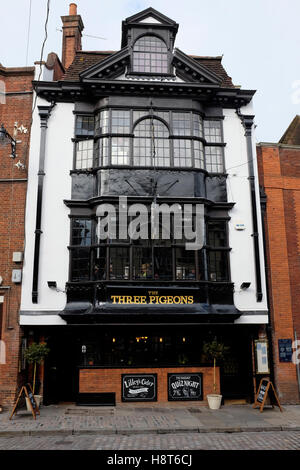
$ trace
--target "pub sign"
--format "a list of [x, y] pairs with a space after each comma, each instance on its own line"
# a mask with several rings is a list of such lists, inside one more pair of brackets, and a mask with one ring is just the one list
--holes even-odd
[[171, 401], [199, 400], [203, 400], [203, 386], [202, 373], [196, 373], [179, 373], [175, 374], [169, 373], [168, 376], [168, 400]]
[[122, 401], [157, 401], [157, 374], [122, 374]]

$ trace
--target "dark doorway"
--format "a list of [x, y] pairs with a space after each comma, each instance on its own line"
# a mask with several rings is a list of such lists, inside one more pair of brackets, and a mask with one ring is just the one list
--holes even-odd
[[63, 331], [58, 331], [48, 336], [47, 343], [50, 349], [50, 353], [45, 362], [44, 398], [44, 404], [47, 405], [60, 402], [72, 402], [76, 401], [78, 390], [78, 350], [76, 337], [73, 332], [60, 328]]
[[234, 326], [224, 339], [224, 343], [230, 348], [221, 366], [221, 392], [225, 400], [226, 399], [244, 399], [251, 402], [253, 398], [253, 374], [252, 365], [251, 342], [251, 335], [241, 328]]

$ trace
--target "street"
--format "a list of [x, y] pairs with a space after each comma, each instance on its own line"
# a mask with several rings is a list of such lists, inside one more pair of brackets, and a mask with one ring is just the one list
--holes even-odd
[[272, 431], [270, 432], [252, 432], [230, 433], [186, 433], [123, 435], [97, 435], [89, 436], [88, 434], [82, 435], [64, 435], [35, 437], [27, 436], [5, 437], [0, 438], [0, 450], [153, 450], [248, 450], [300, 450], [300, 431]]

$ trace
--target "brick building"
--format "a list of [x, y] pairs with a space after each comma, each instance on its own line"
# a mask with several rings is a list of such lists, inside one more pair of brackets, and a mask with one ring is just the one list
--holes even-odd
[[[7, 132], [17, 141], [15, 158], [11, 158], [12, 149], [9, 139], [0, 142], [0, 204], [1, 208], [0, 219], [0, 274], [1, 278], [0, 289], [0, 338], [2, 351], [0, 365], [0, 404], [10, 403], [14, 398], [17, 386], [18, 375], [21, 370], [21, 365], [19, 361], [19, 355], [21, 336], [19, 325], [19, 313], [21, 289], [20, 278], [17, 283], [12, 282], [12, 271], [22, 269], [22, 258], [16, 258], [19, 262], [13, 262], [13, 254], [17, 252], [23, 254], [24, 250], [24, 227], [25, 205], [27, 182], [27, 163], [29, 145], [32, 103], [33, 92], [32, 87], [35, 67], [6, 68], [0, 65], [0, 81], [1, 85], [0, 106], [0, 125], [3, 124]], [[16, 166], [19, 161], [21, 165]]]
[[[34, 80], [35, 70], [39, 73], [39, 62], [35, 62], [38, 67], [23, 67], [5, 68], [0, 63], [0, 127], [3, 123], [0, 144], [0, 204], [1, 208], [0, 221], [0, 336], [1, 343], [0, 360], [0, 404], [10, 404], [14, 399], [17, 388], [25, 375], [25, 365], [22, 360], [21, 349], [26, 347], [27, 338], [23, 338], [19, 325], [19, 313], [21, 297], [21, 292], [23, 257], [25, 246], [25, 229], [24, 224], [28, 169], [28, 160], [32, 117], [33, 95], [32, 81]], [[46, 61], [41, 64], [43, 72], [42, 79], [58, 79], [63, 75], [64, 69], [56, 54], [50, 53]], [[16, 141], [15, 158], [10, 157], [13, 151], [10, 138], [5, 134], [3, 129]]]
[[293, 340], [300, 339], [300, 247], [299, 243], [300, 225], [300, 116], [296, 116], [278, 143], [260, 143], [257, 147], [257, 153], [260, 183], [263, 188], [266, 198], [266, 210], [264, 218], [265, 226], [267, 269], [269, 289], [270, 329], [273, 346], [273, 359], [274, 377], [280, 400], [285, 403], [299, 403], [299, 371], [292, 361], [291, 353]]
[[[268, 321], [262, 230], [257, 169], [253, 163], [254, 141], [252, 98], [255, 92], [235, 86], [222, 65], [222, 57], [190, 56], [175, 47], [178, 23], [150, 7], [123, 21], [120, 51], [81, 51], [82, 20], [73, 3], [68, 15], [63, 17], [63, 63], [67, 69], [62, 79], [44, 79], [33, 85], [38, 99], [33, 119], [28, 182], [26, 224], [26, 243], [20, 321], [26, 337], [46, 340], [51, 352], [45, 361], [44, 398], [47, 403], [77, 400], [79, 395], [98, 393], [115, 395], [117, 401], [126, 400], [206, 399], [206, 395], [214, 390], [212, 368], [204, 353], [204, 343], [215, 337], [230, 348], [219, 374], [217, 387], [225, 398], [253, 400], [256, 372], [269, 373], [266, 343], [260, 342], [260, 365], [255, 364], [255, 347]], [[184, 221], [195, 227], [197, 207], [204, 210], [203, 224], [196, 229], [203, 234], [204, 242], [198, 249], [188, 249], [185, 235], [175, 236], [175, 230], [164, 237], [161, 223], [158, 232], [152, 232], [152, 218], [162, 203], [173, 210], [172, 222], [187, 203], [192, 207], [190, 216], [184, 214]], [[124, 235], [103, 240], [98, 233], [103, 223], [98, 209], [107, 202], [116, 212], [114, 218]], [[147, 208], [147, 239], [135, 239], [128, 231], [137, 203]], [[203, 375], [203, 394], [189, 388], [176, 389], [181, 377], [199, 386]], [[141, 390], [129, 387], [139, 381], [141, 373], [147, 383]]]

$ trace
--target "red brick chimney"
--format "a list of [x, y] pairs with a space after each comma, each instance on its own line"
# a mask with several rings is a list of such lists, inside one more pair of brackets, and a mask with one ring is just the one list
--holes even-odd
[[77, 14], [77, 6], [74, 2], [69, 5], [69, 15], [61, 17], [63, 25], [63, 32], [62, 55], [62, 63], [65, 69], [67, 69], [73, 61], [76, 51], [82, 49], [81, 39], [82, 35], [82, 31], [84, 27], [81, 16]]

